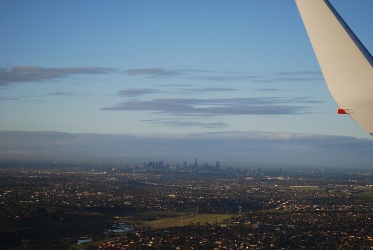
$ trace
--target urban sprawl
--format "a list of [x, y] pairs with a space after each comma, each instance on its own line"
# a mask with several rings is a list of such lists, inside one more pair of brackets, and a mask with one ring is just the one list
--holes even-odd
[[64, 163], [2, 163], [0, 167], [0, 249], [373, 249], [373, 179], [371, 173], [354, 171], [337, 173], [323, 169], [304, 171], [287, 171], [280, 168], [273, 170], [254, 168], [232, 168], [221, 166], [221, 162], [198, 164], [197, 158], [194, 163], [171, 166], [162, 161], [150, 162], [135, 166]]

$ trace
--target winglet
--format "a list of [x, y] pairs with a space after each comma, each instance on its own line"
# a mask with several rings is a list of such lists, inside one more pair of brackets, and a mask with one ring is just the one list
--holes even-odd
[[373, 57], [333, 7], [328, 0], [295, 0], [321, 69], [328, 87], [333, 97], [340, 107], [354, 107], [354, 113], [347, 113], [365, 129], [370, 133], [373, 133]]

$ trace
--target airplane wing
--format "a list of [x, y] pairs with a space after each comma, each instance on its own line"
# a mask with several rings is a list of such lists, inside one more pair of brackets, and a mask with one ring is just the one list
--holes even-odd
[[307, 32], [326, 82], [331, 94], [339, 106], [338, 111], [339, 114], [348, 114], [362, 127], [373, 136], [373, 57], [333, 7], [328, 0], [295, 0]]

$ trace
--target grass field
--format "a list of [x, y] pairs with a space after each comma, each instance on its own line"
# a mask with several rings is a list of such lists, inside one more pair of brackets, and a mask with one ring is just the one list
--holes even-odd
[[[59, 241], [63, 238], [67, 237], [72, 238], [88, 234], [96, 233], [96, 238], [100, 238], [98, 234], [102, 231], [108, 223], [107, 221], [109, 217], [97, 214], [83, 214], [67, 213], [61, 214], [61, 217], [57, 217], [51, 214], [45, 213], [37, 214], [30, 218], [26, 218], [22, 220], [0, 221], [0, 249], [19, 249], [22, 239], [31, 239], [35, 243], [47, 241]], [[231, 218], [234, 214], [180, 214], [179, 212], [159, 211], [150, 211], [148, 212], [133, 214], [137, 226], [145, 228], [161, 228], [177, 226], [181, 226], [200, 223], [208, 223], [212, 224], [221, 222], [225, 219]], [[71, 245], [69, 249], [81, 249], [88, 245], [98, 245], [98, 242], [80, 245]], [[121, 235], [116, 233], [114, 237], [118, 237]]]
[[373, 202], [373, 190], [369, 189], [366, 189], [361, 192], [354, 195], [358, 200], [362, 200], [366, 202]]
[[228, 219], [235, 215], [231, 214], [191, 214], [193, 215], [187, 214], [189, 215], [183, 215], [171, 218], [167, 218], [150, 221], [140, 221], [138, 222], [139, 226], [143, 227], [160, 228], [170, 227], [177, 226], [182, 226], [199, 223], [204, 223], [206, 222], [211, 224], [214, 223], [218, 223], [223, 221], [223, 219]]
[[[179, 215], [181, 213], [169, 212], [161, 212], [155, 211], [157, 212], [153, 212], [141, 213], [141, 215], [147, 215], [148, 217], [159, 216], [165, 216], [169, 218], [165, 218], [149, 221], [137, 221], [137, 225], [144, 228], [161, 228], [177, 226], [182, 226], [199, 223], [203, 223], [207, 222], [211, 224], [216, 223], [222, 222], [224, 219], [228, 219], [235, 215], [231, 214], [192, 214]], [[107, 242], [120, 236], [122, 234], [116, 234], [113, 238], [101, 241], [95, 242], [79, 245], [73, 245], [68, 248], [70, 250], [78, 250], [82, 249], [88, 245], [93, 246], [97, 246], [101, 243]], [[175, 216], [177, 213], [179, 216], [174, 217], [170, 218], [170, 216]]]

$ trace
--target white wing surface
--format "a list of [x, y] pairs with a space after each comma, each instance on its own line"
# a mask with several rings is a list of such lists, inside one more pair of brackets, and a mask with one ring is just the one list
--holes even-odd
[[338, 113], [342, 114], [344, 113], [348, 114], [369, 133], [373, 136], [373, 57], [348, 26], [329, 2], [328, 0], [295, 0], [321, 69], [328, 87], [333, 97], [339, 106]]

